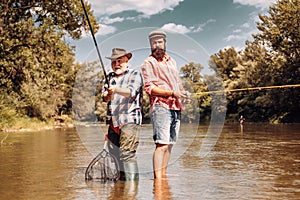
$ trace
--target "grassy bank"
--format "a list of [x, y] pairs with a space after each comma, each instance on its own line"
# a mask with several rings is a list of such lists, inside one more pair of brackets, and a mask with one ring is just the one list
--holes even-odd
[[11, 118], [10, 120], [1, 121], [0, 124], [0, 132], [7, 132], [34, 131], [47, 130], [56, 128], [67, 127], [71, 127], [73, 126], [73, 122], [71, 118], [65, 116], [64, 118], [58, 118], [50, 119], [46, 121], [42, 121], [36, 118], [22, 117]]

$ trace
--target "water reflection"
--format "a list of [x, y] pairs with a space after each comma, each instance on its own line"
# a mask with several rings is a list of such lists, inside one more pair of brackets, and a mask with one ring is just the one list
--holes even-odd
[[99, 182], [87, 181], [86, 183], [88, 187], [89, 188], [90, 188], [94, 191], [96, 199], [106, 199], [113, 200], [118, 199], [131, 200], [135, 200], [137, 196], [138, 192], [138, 189], [139, 181], [119, 181], [115, 183], [111, 182], [105, 183], [106, 184]]
[[153, 182], [153, 192], [155, 199], [156, 200], [167, 200], [172, 199], [171, 188], [169, 184], [167, 179], [155, 179]]
[[244, 129], [244, 125], [242, 124], [240, 124], [240, 133], [243, 134]]
[[137, 199], [136, 198], [138, 191], [138, 187], [139, 181], [130, 181], [122, 182], [124, 181], [120, 181], [116, 183], [111, 192], [108, 198], [109, 199], [114, 200], [119, 198], [122, 197], [122, 199], [131, 200]]

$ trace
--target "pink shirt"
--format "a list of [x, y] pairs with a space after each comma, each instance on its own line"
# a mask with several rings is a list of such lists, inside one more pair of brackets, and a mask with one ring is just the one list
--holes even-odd
[[147, 94], [149, 95], [150, 99], [151, 111], [157, 103], [161, 105], [161, 106], [171, 110], [181, 110], [182, 108], [181, 100], [174, 98], [170, 96], [163, 97], [152, 94], [152, 89], [157, 86], [162, 89], [174, 91], [179, 91], [182, 87], [182, 83], [180, 79], [175, 60], [168, 55], [165, 55], [162, 61], [157, 61], [153, 56], [149, 56], [142, 65], [142, 72], [144, 80], [144, 87]]

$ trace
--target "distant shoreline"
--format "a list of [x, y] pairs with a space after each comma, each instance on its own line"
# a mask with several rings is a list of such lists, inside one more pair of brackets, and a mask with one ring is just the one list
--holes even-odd
[[11, 132], [36, 132], [46, 130], [50, 130], [64, 128], [74, 128], [75, 126], [75, 124], [69, 123], [71, 124], [67, 124], [51, 125], [43, 125], [38, 127], [24, 128], [18, 128], [14, 127], [10, 128], [7, 128], [0, 130], [0, 132], [10, 133]]
[[[107, 125], [103, 122], [80, 122], [76, 123], [75, 122], [71, 123], [61, 123], [53, 125], [42, 125], [26, 128], [18, 128], [16, 127], [1, 129], [0, 132], [8, 133], [13, 132], [35, 132], [47, 130], [61, 129], [74, 128], [77, 126], [98, 126], [98, 125], [102, 126], [106, 126]], [[258, 122], [247, 122], [242, 124], [244, 125], [242, 126], [251, 126], [251, 124], [265, 124], [276, 125], [295, 124], [300, 124], [298, 123], [292, 123], [294, 122], [288, 123], [278, 123]], [[224, 123], [224, 125], [229, 124], [235, 124], [239, 125], [239, 122], [228, 121]], [[202, 122], [204, 123], [199, 123], [199, 125], [210, 125], [210, 123], [208, 122]], [[150, 124], [148, 123], [144, 123], [141, 125]]]

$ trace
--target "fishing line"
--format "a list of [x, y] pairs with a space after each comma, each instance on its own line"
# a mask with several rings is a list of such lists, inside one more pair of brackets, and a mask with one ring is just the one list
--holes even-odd
[[196, 93], [196, 95], [205, 94], [222, 93], [226, 93], [226, 92], [230, 93], [231, 92], [248, 91], [256, 90], [271, 89], [288, 88], [300, 87], [300, 84], [291, 84], [293, 85], [288, 85], [272, 86], [255, 87], [244, 88], [238, 89], [231, 89], [219, 90], [204, 92], [200, 92]]

